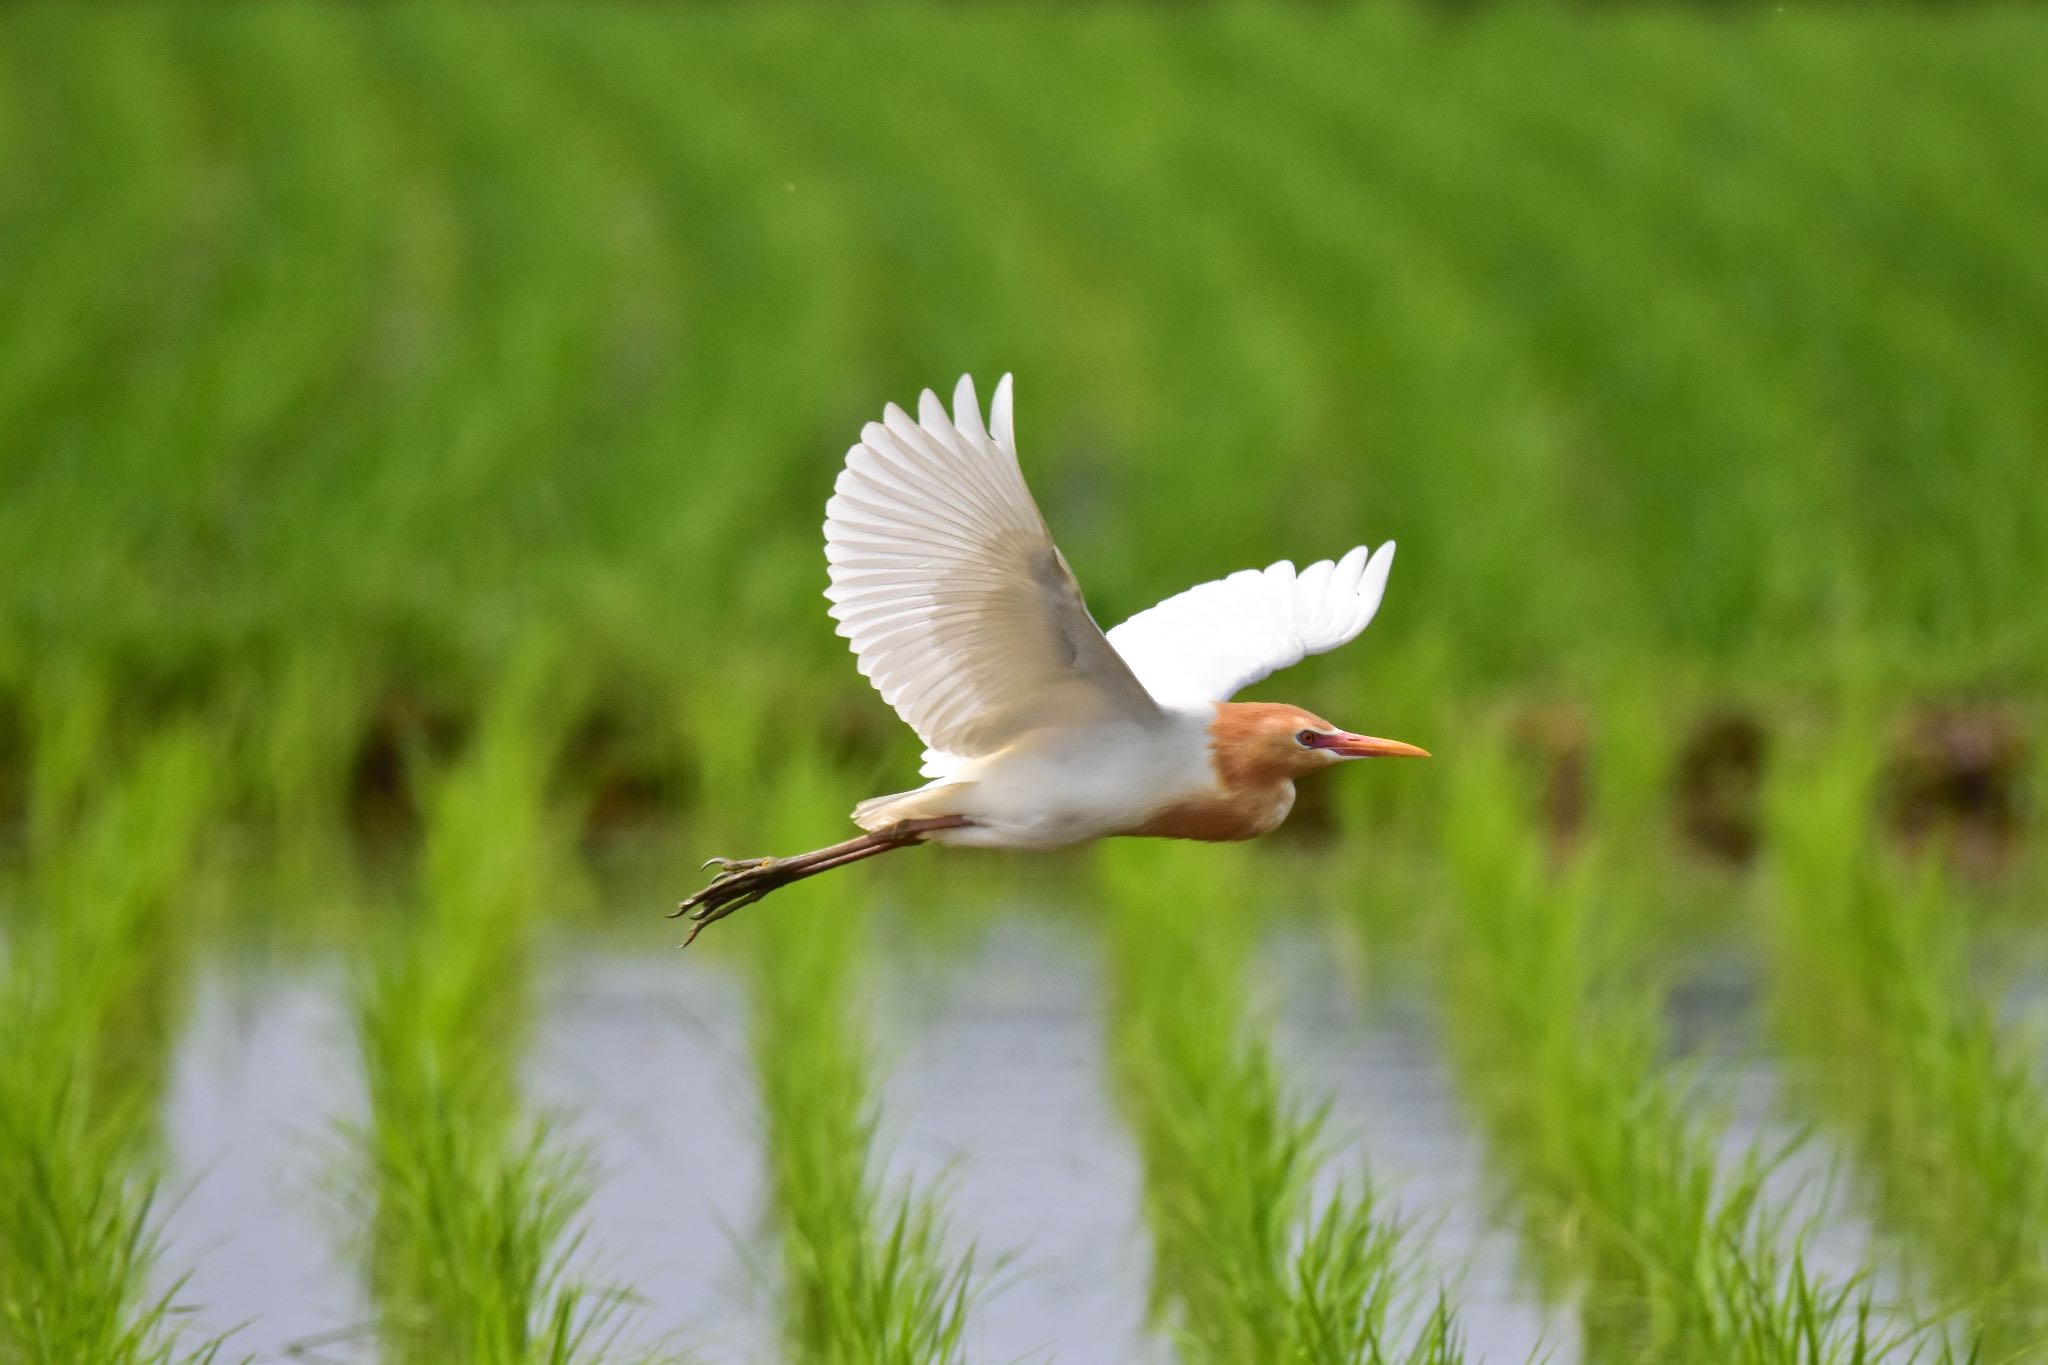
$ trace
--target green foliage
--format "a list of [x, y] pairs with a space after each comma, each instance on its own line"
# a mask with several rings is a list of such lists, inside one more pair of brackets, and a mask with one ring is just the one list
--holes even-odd
[[417, 896], [401, 922], [389, 924], [359, 990], [358, 1031], [370, 1102], [370, 1122], [360, 1134], [368, 1275], [388, 1359], [404, 1362], [472, 1361], [492, 1365], [558, 1365], [606, 1358], [623, 1299], [586, 1283], [572, 1272], [587, 1179], [575, 1149], [522, 1106], [515, 1072], [532, 1007], [530, 981], [540, 907], [560, 883], [559, 851], [546, 803], [554, 675], [545, 652], [534, 651], [504, 680], [470, 752], [453, 770], [433, 776]]
[[[169, 1365], [213, 1360], [218, 1343], [191, 1343], [178, 1329], [175, 1281], [166, 1289], [158, 1275], [155, 1130], [168, 1049], [183, 996], [192, 906], [185, 900], [211, 810], [208, 745], [196, 729], [169, 730], [127, 762], [95, 742], [87, 704], [45, 711], [58, 771], [39, 770], [35, 848], [26, 874], [10, 889], [30, 902], [18, 912], [0, 989], [0, 1215], [0, 1359], [40, 1364]], [[90, 790], [80, 774], [89, 767], [98, 775]]]
[[[785, 892], [769, 907], [745, 912], [753, 1040], [782, 1263], [786, 1355], [796, 1365], [956, 1365], [967, 1360], [963, 1339], [976, 1282], [974, 1251], [948, 1252], [937, 1196], [915, 1187], [890, 1195], [878, 1183], [871, 1051], [857, 994], [870, 918], [853, 882], [828, 880]], [[793, 839], [827, 824], [837, 807], [810, 769], [799, 763], [782, 790], [777, 832]]]
[[[1779, 716], [1848, 682], [1881, 700], [2048, 689], [2048, 501], [2040, 496], [2048, 351], [2048, 17], [2024, 7], [1591, 11], [1580, 7], [1008, 6], [276, 5], [0, 7], [0, 814], [19, 833], [0, 1032], [0, 1359], [182, 1360], [152, 1234], [155, 1117], [190, 960], [197, 851], [224, 830], [326, 910], [359, 904], [349, 822], [377, 744], [397, 752], [419, 823], [403, 902], [375, 923], [356, 998], [370, 1115], [361, 1132], [361, 1244], [391, 1360], [586, 1360], [608, 1353], [619, 1300], [571, 1274], [587, 1173], [516, 1082], [545, 915], [606, 762], [747, 839], [794, 849], [839, 826], [845, 786], [905, 779], [913, 746], [856, 679], [822, 612], [817, 520], [841, 451], [880, 404], [969, 371], [1019, 373], [1024, 465], [1104, 621], [1225, 570], [1398, 536], [1403, 556], [1383, 617], [1357, 648], [1287, 680], [1340, 721], [1428, 741], [1446, 760], [1343, 787], [1337, 826], [1376, 836], [1332, 866], [1444, 950], [1452, 1048], [1536, 1252], [1603, 1359], [1831, 1361], [1915, 1347], [1866, 1322], [1866, 1292], [1812, 1275], [1764, 1194], [1765, 1160], [1719, 1161], [1721, 1133], [1669, 1071], [1646, 963], [1670, 715], [1731, 690]], [[1224, 853], [1112, 852], [1117, 1072], [1145, 1167], [1160, 1303], [1190, 1360], [1456, 1360], [1450, 1308], [1392, 1344], [1406, 1240], [1364, 1188], [1314, 1198], [1321, 1134], [1247, 1021], [1250, 875]], [[2025, 1053], [1975, 995], [1953, 888], [1900, 873], [1869, 847], [1868, 755], [1856, 776], [1796, 775], [1774, 817], [1767, 942], [1785, 1038], [1835, 1078], [1825, 1090], [1888, 1215], [1997, 1344], [2041, 1335], [2044, 1114]], [[860, 1021], [864, 871], [791, 890], [702, 945], [746, 954], [793, 1358], [833, 1365], [960, 1359], [975, 1260], [947, 1249], [931, 1194], [879, 1186], [873, 1060]], [[1531, 837], [1506, 766], [1468, 736], [1497, 698], [1600, 696], [1658, 696], [1657, 715], [1601, 716], [1604, 797], [1571, 861]], [[776, 797], [782, 824], [732, 820]]]
[[1449, 1308], [1442, 1301], [1405, 1343], [1394, 1320], [1404, 1264], [1403, 1230], [1380, 1213], [1368, 1183], [1317, 1198], [1309, 1187], [1322, 1162], [1322, 1116], [1289, 1096], [1267, 1046], [1253, 1035], [1242, 982], [1251, 940], [1245, 905], [1252, 884], [1246, 868], [1225, 849], [1207, 849], [1198, 870], [1190, 849], [1140, 844], [1103, 849], [1103, 889], [1113, 904], [1111, 1036], [1114, 1075], [1143, 1160], [1145, 1205], [1154, 1243], [1153, 1305], [1189, 1362], [1271, 1361], [1279, 1365], [1449, 1365], [1464, 1358]]
[[1598, 1361], [1796, 1362], [1813, 1365], [1919, 1354], [1913, 1331], [1873, 1327], [1868, 1288], [1818, 1280], [1763, 1199], [1772, 1161], [1752, 1150], [1730, 1166], [1723, 1162], [1724, 1135], [1660, 1067], [1663, 1044], [1652, 993], [1628, 982], [1642, 920], [1607, 894], [1613, 882], [1605, 850], [1587, 850], [1567, 866], [1556, 866], [1517, 808], [1519, 784], [1498, 750], [1482, 743], [1458, 764], [1444, 839], [1458, 895], [1445, 981], [1453, 1052], [1502, 1174], [1515, 1193], [1528, 1243], [1554, 1290], [1575, 1289], [1587, 1354]]
[[1946, 885], [1937, 860], [1909, 869], [1871, 836], [1875, 759], [1852, 707], [1842, 733], [1778, 778], [1770, 802], [1773, 879], [1761, 918], [1775, 983], [1775, 1015], [1794, 1054], [1815, 1063], [1811, 1089], [1850, 1140], [1884, 1215], [1909, 1236], [1906, 1245], [1980, 1325], [1987, 1359], [2032, 1359], [2048, 1336], [2048, 1111], [2030, 1047], [2035, 1035], [2001, 1020], [1995, 998], [1972, 969], [1971, 902]]
[[[1583, 684], [1590, 669], [1657, 668], [1776, 691], [1867, 668], [1895, 687], [2041, 683], [2048, 522], [2037, 489], [2048, 320], [2037, 241], [2048, 232], [2048, 112], [2030, 93], [2048, 52], [2048, 23], [2025, 9], [1630, 13], [1509, 7], [1459, 19], [1408, 6], [1207, 8], [1195, 13], [911, 5], [833, 11], [649, 5], [363, 6], [10, 7], [0, 17], [1, 444], [11, 469], [0, 517], [0, 634], [12, 673], [83, 669], [130, 707], [180, 694], [284, 710], [270, 754], [332, 789], [340, 734], [391, 695], [471, 713], [530, 627], [553, 629], [607, 682], [578, 703], [652, 743], [664, 691], [713, 709], [738, 675], [767, 680], [786, 705], [820, 711], [850, 677], [819, 606], [818, 516], [842, 449], [880, 404], [968, 371], [1020, 373], [1025, 464], [1105, 620], [1227, 569], [1397, 535], [1403, 561], [1365, 654], [1317, 676], [1333, 702]], [[887, 732], [870, 707], [845, 719], [870, 760]], [[326, 710], [306, 711], [307, 672], [333, 681]], [[273, 773], [288, 808], [318, 802]]]

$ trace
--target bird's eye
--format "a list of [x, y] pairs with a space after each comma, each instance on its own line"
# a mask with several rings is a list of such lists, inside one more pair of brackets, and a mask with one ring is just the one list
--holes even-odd
[[1318, 736], [1317, 732], [1304, 728], [1295, 735], [1296, 742], [1303, 748], [1315, 748]]

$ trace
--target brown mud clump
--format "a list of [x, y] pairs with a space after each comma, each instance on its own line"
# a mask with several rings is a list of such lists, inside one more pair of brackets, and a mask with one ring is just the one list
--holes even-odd
[[1591, 797], [1590, 784], [1589, 729], [1584, 712], [1576, 706], [1554, 703], [1529, 707], [1516, 716], [1512, 729], [1512, 743], [1536, 793], [1534, 814], [1554, 852], [1561, 855], [1571, 853], [1585, 827]]
[[1676, 824], [1687, 846], [1713, 860], [1733, 866], [1746, 866], [1757, 855], [1762, 839], [1761, 803], [1763, 780], [1769, 753], [1769, 737], [1760, 719], [1744, 711], [1724, 710], [1707, 714], [1692, 729], [1679, 753], [1673, 785]]
[[419, 832], [422, 815], [415, 787], [416, 768], [421, 759], [445, 759], [457, 750], [467, 728], [459, 717], [406, 694], [389, 694], [373, 710], [359, 740], [349, 771], [348, 800], [349, 818], [359, 841], [377, 843], [411, 838]]
[[2022, 841], [2025, 809], [2024, 786], [2030, 764], [2026, 732], [2017, 710], [2006, 704], [1931, 706], [1912, 717], [1888, 767], [1884, 784], [1887, 821], [1895, 837], [1910, 849], [1945, 848], [1960, 871], [1976, 876], [1994, 876], [2008, 865]]

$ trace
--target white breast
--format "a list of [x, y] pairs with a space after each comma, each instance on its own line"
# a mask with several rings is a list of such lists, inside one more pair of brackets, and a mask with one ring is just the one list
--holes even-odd
[[975, 822], [972, 827], [934, 833], [933, 841], [963, 846], [1039, 849], [1070, 845], [1131, 829], [1163, 805], [1215, 792], [1208, 727], [1214, 708], [1205, 713], [1172, 712], [1164, 725], [1144, 727], [1120, 722], [1033, 733], [998, 753], [974, 760], [951, 779], [960, 783], [957, 811]]

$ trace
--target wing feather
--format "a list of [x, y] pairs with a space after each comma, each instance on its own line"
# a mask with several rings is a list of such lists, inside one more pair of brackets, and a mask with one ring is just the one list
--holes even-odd
[[1184, 706], [1224, 700], [1274, 672], [1347, 643], [1363, 631], [1378, 609], [1394, 555], [1393, 541], [1372, 552], [1360, 545], [1336, 561], [1319, 561], [1298, 572], [1284, 560], [1263, 570], [1245, 570], [1189, 589], [1139, 613], [1108, 632], [1107, 638], [1148, 691], [1162, 704]]
[[956, 386], [952, 415], [931, 390], [919, 397], [917, 420], [892, 403], [849, 452], [825, 512], [830, 612], [853, 647], [861, 671], [927, 744], [926, 773], [941, 776], [962, 759], [991, 752], [1034, 727], [1121, 715], [1147, 724], [1158, 721], [1161, 711], [1093, 620], [1028, 491], [1014, 453], [1010, 377], [999, 382], [986, 426], [970, 378]]

